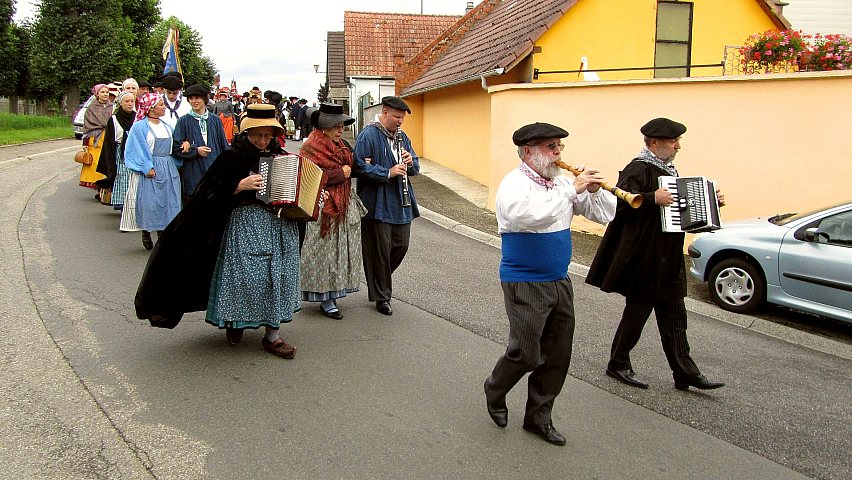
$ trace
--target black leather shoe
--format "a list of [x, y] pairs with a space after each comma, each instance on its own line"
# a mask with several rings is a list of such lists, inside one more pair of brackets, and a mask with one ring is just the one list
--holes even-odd
[[643, 389], [647, 389], [649, 386], [645, 381], [640, 380], [632, 369], [620, 370], [615, 370], [607, 369], [606, 372], [607, 375], [620, 381], [625, 384]]
[[244, 333], [243, 329], [230, 328], [226, 328], [226, 338], [229, 344], [233, 346], [239, 344], [242, 338]]
[[550, 424], [538, 425], [540, 424], [524, 424], [523, 429], [529, 432], [536, 434], [549, 443], [556, 445], [563, 446], [566, 444], [566, 438]]
[[389, 301], [377, 301], [376, 303], [376, 307], [377, 311], [385, 315], [392, 315], [393, 313], [392, 309], [390, 305]]
[[487, 411], [492, 420], [498, 427], [505, 428], [508, 422], [508, 409], [504, 398], [497, 402], [489, 402], [487, 392], [487, 387], [485, 387]]
[[687, 390], [691, 386], [703, 390], [716, 389], [726, 385], [725, 383], [719, 382], [710, 382], [703, 374], [699, 374], [698, 376], [675, 381], [675, 388], [679, 390]]

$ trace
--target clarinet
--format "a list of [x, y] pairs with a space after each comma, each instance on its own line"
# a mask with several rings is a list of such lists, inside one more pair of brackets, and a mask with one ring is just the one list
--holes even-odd
[[[405, 173], [401, 176], [402, 188], [402, 207], [411, 207], [410, 195], [408, 185], [407, 173]], [[394, 144], [396, 152], [398, 159], [398, 163], [404, 163], [402, 158], [401, 151], [401, 130], [398, 128], [394, 136]]]

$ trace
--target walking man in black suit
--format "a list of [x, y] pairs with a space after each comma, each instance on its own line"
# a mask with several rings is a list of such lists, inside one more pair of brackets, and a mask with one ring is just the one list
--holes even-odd
[[[664, 352], [673, 374], [675, 388], [686, 391], [690, 386], [701, 389], [714, 389], [724, 386], [725, 383], [711, 382], [701, 373], [689, 354], [689, 346], [686, 335], [687, 315], [684, 300], [686, 293], [686, 275], [683, 255], [684, 233], [663, 232], [660, 207], [673, 204], [673, 197], [667, 189], [659, 187], [659, 176], [678, 176], [673, 161], [680, 148], [680, 137], [687, 130], [684, 125], [666, 118], [655, 118], [639, 129], [644, 137], [645, 147], [620, 173], [617, 187], [629, 192], [642, 194], [644, 201], [639, 208], [633, 209], [624, 201], [618, 201], [615, 219], [609, 224], [589, 271], [586, 282], [606, 292], [618, 292], [626, 298], [626, 304], [611, 347], [611, 356], [605, 373], [628, 385], [640, 388], [648, 388], [648, 384], [636, 376], [630, 361], [630, 352], [637, 343], [651, 311], [655, 312]], [[719, 203], [724, 204], [724, 197], [718, 192]]]

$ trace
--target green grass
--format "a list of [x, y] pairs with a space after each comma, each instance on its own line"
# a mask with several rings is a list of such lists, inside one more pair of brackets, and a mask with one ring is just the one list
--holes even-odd
[[0, 145], [6, 145], [61, 138], [73, 138], [73, 126], [69, 118], [62, 116], [19, 115], [6, 113], [0, 113]]

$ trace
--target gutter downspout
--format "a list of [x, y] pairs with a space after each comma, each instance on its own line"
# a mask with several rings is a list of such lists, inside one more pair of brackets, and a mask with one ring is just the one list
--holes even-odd
[[500, 75], [505, 72], [505, 68], [501, 67], [495, 69], [490, 72], [486, 72], [480, 75], [482, 89], [486, 91], [488, 90], [488, 86], [486, 81], [486, 77], [489, 76]]

